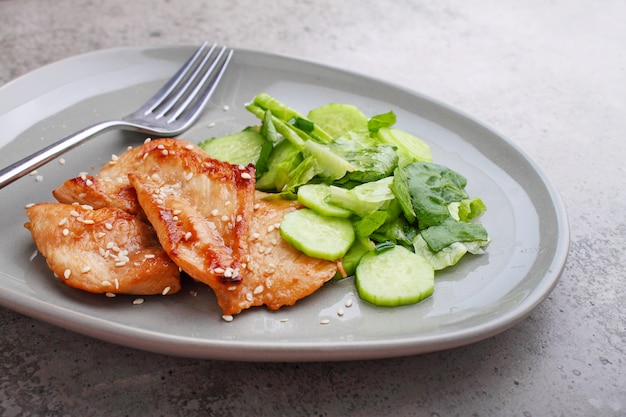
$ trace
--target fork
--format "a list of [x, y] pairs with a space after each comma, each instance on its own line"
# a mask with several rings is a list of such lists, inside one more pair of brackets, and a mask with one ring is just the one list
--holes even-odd
[[231, 59], [233, 51], [225, 47], [209, 46], [206, 41], [158, 92], [136, 111], [118, 120], [105, 121], [83, 129], [48, 146], [39, 151], [16, 162], [0, 171], [0, 189], [91, 138], [106, 131], [116, 128], [166, 137], [176, 136], [187, 130], [195, 122], [217, 86]]

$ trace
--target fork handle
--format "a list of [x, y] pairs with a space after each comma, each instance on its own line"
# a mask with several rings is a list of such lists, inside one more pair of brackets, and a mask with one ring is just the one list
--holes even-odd
[[0, 189], [50, 161], [87, 140], [108, 130], [109, 130], [124, 124], [117, 121], [106, 121], [90, 126], [64, 138], [8, 166], [0, 171]]

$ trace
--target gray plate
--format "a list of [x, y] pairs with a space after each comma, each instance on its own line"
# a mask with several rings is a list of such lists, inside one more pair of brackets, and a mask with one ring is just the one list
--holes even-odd
[[[65, 163], [53, 162], [39, 170], [41, 177], [27, 176], [1, 190], [0, 303], [8, 308], [73, 331], [118, 344], [166, 354], [202, 358], [260, 361], [303, 361], [367, 359], [417, 354], [460, 346], [490, 337], [518, 323], [542, 302], [556, 284], [566, 260], [569, 238], [565, 209], [556, 191], [541, 170], [511, 142], [469, 117], [428, 98], [384, 82], [305, 61], [237, 49], [228, 72], [200, 122], [181, 137], [193, 141], [233, 132], [257, 121], [243, 105], [262, 90], [302, 111], [330, 102], [357, 104], [368, 116], [393, 110], [398, 116], [398, 126], [426, 140], [432, 147], [434, 159], [467, 176], [469, 194], [482, 197], [489, 209], [482, 220], [493, 240], [484, 256], [467, 256], [459, 265], [438, 275], [434, 296], [416, 305], [398, 308], [377, 308], [359, 301], [352, 281], [330, 282], [318, 292], [292, 306], [274, 313], [259, 307], [242, 313], [231, 323], [225, 323], [209, 288], [189, 282], [178, 295], [147, 297], [143, 305], [133, 305], [133, 297], [119, 296], [112, 299], [67, 288], [52, 276], [23, 226], [25, 204], [52, 200], [51, 191], [63, 181], [83, 171], [95, 172], [112, 156], [145, 139], [135, 134], [112, 131], [64, 155]], [[191, 53], [194, 47], [108, 49], [60, 61], [18, 79], [0, 89], [1, 167], [87, 124], [128, 113], [150, 96]], [[355, 300], [351, 308], [343, 307], [347, 299]], [[346, 313], [340, 317], [336, 312], [342, 307]]]

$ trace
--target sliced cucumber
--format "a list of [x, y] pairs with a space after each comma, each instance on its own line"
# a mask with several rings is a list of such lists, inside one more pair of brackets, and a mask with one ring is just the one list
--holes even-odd
[[267, 141], [259, 132], [252, 130], [245, 130], [230, 135], [207, 139], [199, 143], [198, 146], [208, 153], [212, 158], [233, 164], [244, 165], [251, 163], [256, 165], [263, 151], [264, 147], [272, 147], [271, 142]]
[[392, 307], [417, 303], [433, 294], [434, 288], [434, 269], [426, 259], [401, 246], [398, 245], [381, 253], [369, 252], [364, 255], [356, 269], [356, 286], [360, 297], [364, 300], [378, 306]]
[[308, 208], [304, 208], [285, 214], [280, 226], [280, 233], [283, 238], [298, 250], [309, 256], [329, 260], [337, 260], [345, 255], [355, 240], [355, 234], [350, 220], [342, 218], [323, 216]]
[[354, 105], [335, 103], [330, 103], [308, 111], [308, 118], [317, 124], [334, 138], [341, 136], [350, 131], [368, 131], [368, 118]]
[[351, 211], [340, 207], [336, 205], [328, 203], [327, 199], [330, 194], [330, 186], [326, 184], [308, 184], [301, 186], [298, 190], [298, 201], [307, 207], [323, 215], [333, 217], [347, 218], [353, 215]]

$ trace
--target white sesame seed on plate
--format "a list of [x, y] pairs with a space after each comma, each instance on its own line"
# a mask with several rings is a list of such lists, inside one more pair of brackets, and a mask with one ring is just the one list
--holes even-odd
[[227, 322], [232, 322], [234, 318], [232, 315], [224, 315], [223, 314], [222, 319]]
[[330, 320], [328, 319], [324, 319], [320, 321], [320, 324], [325, 325], [330, 323]]
[[138, 305], [143, 304], [145, 300], [142, 298], [137, 298], [133, 300], [133, 305]]
[[109, 298], [113, 298], [117, 295], [115, 294], [110, 292], [106, 292], [105, 295], [105, 296]]

